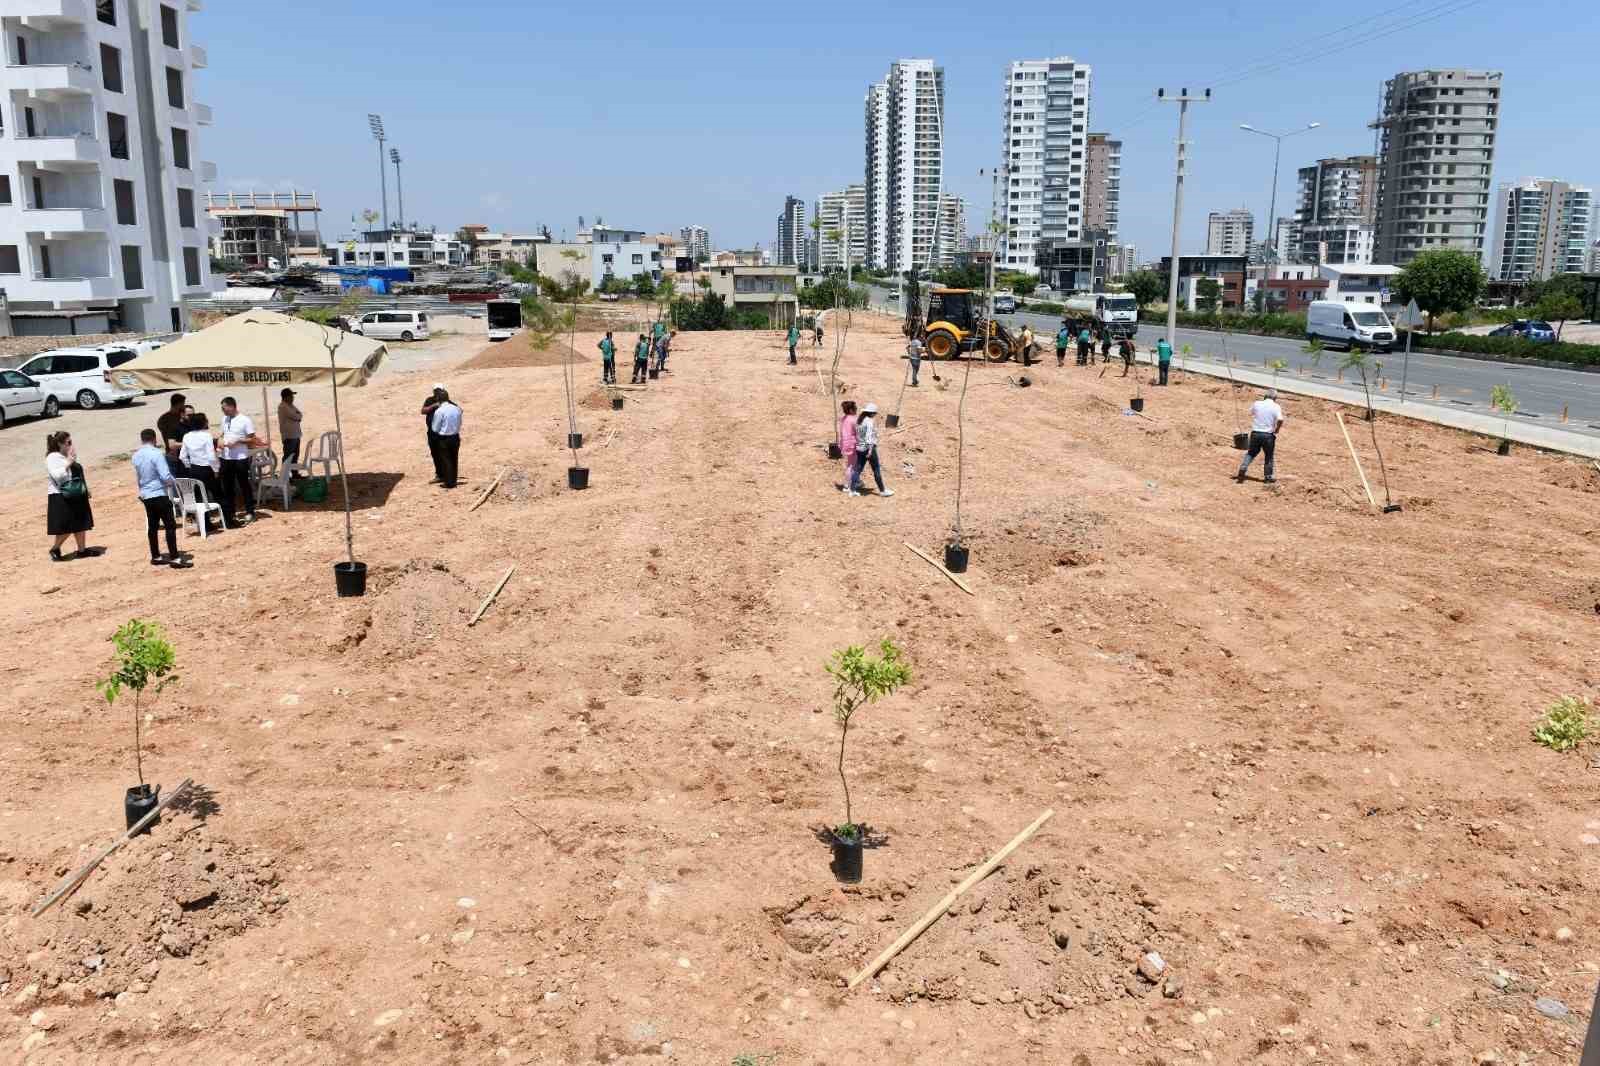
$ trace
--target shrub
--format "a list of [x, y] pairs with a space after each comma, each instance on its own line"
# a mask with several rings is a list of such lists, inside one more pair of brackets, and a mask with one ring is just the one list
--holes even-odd
[[115, 647], [118, 661], [116, 669], [96, 685], [108, 703], [112, 705], [125, 689], [134, 693], [133, 718], [135, 729], [136, 770], [140, 785], [145, 783], [142, 775], [141, 700], [147, 689], [152, 689], [152, 697], [159, 694], [166, 686], [176, 680], [174, 651], [161, 626], [157, 623], [134, 619], [119, 628], [110, 639]]
[[[1281, 312], [1243, 313], [1224, 311], [1216, 313], [1188, 312], [1179, 310], [1176, 323], [1182, 327], [1287, 337], [1303, 337], [1307, 331], [1305, 315]], [[1165, 325], [1165, 315], [1155, 312], [1141, 311], [1140, 322]]]
[[1434, 335], [1414, 334], [1412, 347], [1500, 356], [1510, 359], [1532, 359], [1570, 363], [1575, 365], [1600, 366], [1600, 345], [1565, 342], [1539, 343], [1519, 337], [1496, 337], [1452, 332]]
[[1560, 698], [1547, 709], [1544, 717], [1532, 731], [1533, 739], [1538, 743], [1559, 752], [1570, 751], [1588, 736], [1589, 728], [1588, 715], [1592, 708], [1585, 699], [1568, 696]]

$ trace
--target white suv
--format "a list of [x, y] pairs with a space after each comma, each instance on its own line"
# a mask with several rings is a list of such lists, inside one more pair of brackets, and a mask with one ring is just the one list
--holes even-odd
[[31, 358], [17, 368], [60, 404], [73, 403], [84, 409], [93, 409], [107, 403], [128, 404], [142, 395], [142, 391], [113, 381], [112, 370], [136, 358], [138, 353], [131, 347], [116, 344], [92, 348], [64, 348], [45, 352]]

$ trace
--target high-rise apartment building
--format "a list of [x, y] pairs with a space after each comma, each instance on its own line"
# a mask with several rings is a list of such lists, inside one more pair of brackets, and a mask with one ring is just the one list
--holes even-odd
[[[1051, 240], [1079, 242], [1086, 236], [1086, 197], [1091, 68], [1066, 56], [1051, 59], [1021, 60], [1010, 63], [1005, 74], [1001, 171], [995, 211], [1003, 219], [1007, 232], [999, 250], [997, 263], [1009, 270], [1037, 272], [1036, 258], [1042, 244]], [[1108, 178], [1111, 160], [1108, 140], [1106, 159]]]
[[211, 109], [195, 100], [195, 71], [207, 65], [206, 52], [191, 41], [189, 12], [198, 7], [178, 0], [99, 0], [92, 2], [58, 2], [0, 6], [5, 61], [0, 78], [6, 106], [0, 121], [12, 123], [0, 138], [0, 282], [12, 313], [25, 312], [32, 328], [40, 333], [71, 333], [73, 320], [106, 318], [129, 330], [158, 331], [187, 329], [186, 299], [205, 296], [212, 287], [208, 251], [211, 222], [199, 203], [199, 187], [215, 179], [215, 166], [198, 160], [198, 127], [211, 123]]
[[1084, 199], [1084, 224], [1087, 229], [1105, 231], [1113, 244], [1119, 241], [1118, 221], [1120, 198], [1120, 171], [1122, 142], [1109, 137], [1107, 133], [1088, 133], [1086, 143], [1086, 161]]
[[782, 212], [779, 216], [777, 238], [773, 247], [774, 265], [805, 266], [805, 250], [808, 237], [806, 229], [806, 206], [804, 201], [794, 196], [786, 196]]
[[867, 238], [871, 265], [897, 271], [926, 268], [935, 250], [933, 243], [943, 177], [943, 114], [944, 72], [930, 59], [912, 59], [893, 62], [885, 80], [869, 88], [865, 102], [865, 192], [867, 203]]
[[1532, 178], [1513, 184], [1501, 183], [1496, 198], [1499, 207], [1489, 261], [1489, 276], [1504, 281], [1542, 280], [1558, 274], [1582, 272], [1587, 269], [1594, 219], [1593, 194], [1589, 188], [1562, 181]]
[[1316, 264], [1368, 263], [1372, 261], [1374, 223], [1377, 205], [1377, 157], [1368, 154], [1350, 157], [1322, 159], [1298, 170], [1298, 192], [1294, 228], [1294, 261]]
[[684, 227], [680, 231], [680, 237], [683, 254], [691, 258], [697, 263], [704, 263], [710, 260], [711, 244], [708, 230], [703, 226], [693, 225]]
[[953, 265], [966, 240], [966, 203], [963, 198], [951, 193], [946, 193], [941, 197], [938, 224], [938, 250], [935, 260], [935, 266], [946, 267]]
[[867, 235], [865, 186], [853, 183], [844, 190], [823, 194], [816, 203], [816, 217], [819, 221], [817, 269], [827, 272], [842, 270], [848, 265], [866, 265]]
[[1222, 212], [1211, 212], [1208, 217], [1207, 255], [1240, 255], [1247, 256], [1251, 253], [1254, 230], [1253, 215], [1248, 209], [1241, 208]]
[[1501, 90], [1501, 72], [1432, 70], [1398, 74], [1384, 83], [1381, 115], [1374, 123], [1379, 132], [1375, 257], [1382, 264], [1404, 265], [1422, 251], [1448, 246], [1482, 256], [1490, 196], [1490, 185]]

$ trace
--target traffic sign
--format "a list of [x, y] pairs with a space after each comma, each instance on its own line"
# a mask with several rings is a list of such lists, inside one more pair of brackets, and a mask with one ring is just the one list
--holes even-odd
[[1396, 326], [1405, 328], [1409, 330], [1424, 325], [1425, 317], [1415, 300], [1411, 299], [1403, 310], [1398, 313], [1394, 320]]

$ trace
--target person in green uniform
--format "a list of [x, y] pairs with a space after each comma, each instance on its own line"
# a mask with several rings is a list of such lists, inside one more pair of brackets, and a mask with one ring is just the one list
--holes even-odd
[[1168, 340], [1163, 336], [1156, 345], [1158, 361], [1159, 379], [1158, 384], [1165, 387], [1168, 383], [1168, 378], [1173, 349]]
[[632, 384], [647, 384], [650, 343], [644, 334], [640, 334], [637, 339], [634, 354], [634, 361], [631, 380]]
[[611, 332], [607, 331], [604, 337], [597, 346], [602, 354], [602, 384], [615, 384], [616, 380], [615, 361], [615, 346]]
[[1092, 334], [1088, 326], [1084, 325], [1080, 329], [1078, 336], [1077, 359], [1077, 365], [1084, 366], [1091, 365]]
[[1066, 353], [1070, 340], [1070, 331], [1064, 322], [1056, 334], [1055, 342], [1058, 367], [1063, 367]]
[[789, 352], [788, 364], [793, 365], [797, 364], [796, 349], [799, 339], [799, 328], [797, 323], [792, 323], [789, 328], [787, 336], [787, 344]]

